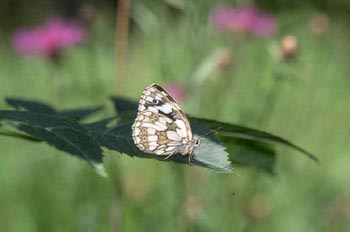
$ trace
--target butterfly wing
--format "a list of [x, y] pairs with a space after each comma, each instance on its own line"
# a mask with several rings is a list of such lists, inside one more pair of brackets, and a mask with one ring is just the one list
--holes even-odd
[[134, 142], [139, 149], [145, 152], [150, 153], [154, 153], [158, 155], [168, 155], [176, 153], [178, 147], [182, 145], [182, 138], [175, 130], [169, 129], [169, 125], [173, 122], [170, 119], [163, 115], [157, 115], [156, 113], [149, 111], [142, 111], [144, 112], [139, 112], [137, 117], [133, 126], [133, 138]]
[[148, 153], [154, 153], [158, 155], [171, 155], [177, 153], [186, 153], [186, 144], [192, 140], [192, 132], [187, 118], [175, 101], [165, 90], [156, 84], [152, 84], [144, 90], [139, 103], [138, 114], [132, 127], [133, 134], [132, 134], [135, 145], [141, 150]]

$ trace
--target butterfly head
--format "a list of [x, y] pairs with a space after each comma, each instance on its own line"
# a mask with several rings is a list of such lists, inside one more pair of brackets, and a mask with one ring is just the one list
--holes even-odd
[[187, 155], [187, 154], [189, 155], [189, 159], [188, 159], [190, 166], [192, 163], [193, 152], [194, 148], [199, 146], [201, 141], [200, 141], [199, 137], [198, 139], [193, 139], [189, 141], [186, 145], [185, 151], [184, 151], [183, 155]]
[[201, 141], [199, 140], [201, 139], [192, 139], [192, 143], [191, 141], [193, 147], [195, 147], [199, 146]]

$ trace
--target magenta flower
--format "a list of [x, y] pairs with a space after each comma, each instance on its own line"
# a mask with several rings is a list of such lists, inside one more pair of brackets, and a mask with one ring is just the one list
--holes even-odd
[[177, 83], [173, 82], [169, 82], [164, 85], [164, 88], [176, 101], [180, 102], [184, 100], [185, 96], [185, 90], [183, 86]]
[[51, 56], [55, 56], [59, 53], [61, 49], [79, 44], [84, 40], [84, 33], [83, 28], [76, 23], [71, 21], [66, 21], [62, 19], [58, 18], [52, 18], [47, 21], [41, 26], [36, 28], [30, 28], [22, 29], [16, 32], [13, 37], [12, 42], [14, 49], [20, 54], [26, 55], [29, 54], [41, 54]]
[[276, 32], [277, 28], [277, 24], [276, 20], [272, 17], [265, 14], [259, 11], [253, 6], [247, 5], [235, 8], [229, 7], [217, 7], [214, 11], [212, 17], [212, 23], [216, 30], [223, 32], [228, 32], [245, 33], [250, 34], [256, 37], [267, 37], [271, 36]]

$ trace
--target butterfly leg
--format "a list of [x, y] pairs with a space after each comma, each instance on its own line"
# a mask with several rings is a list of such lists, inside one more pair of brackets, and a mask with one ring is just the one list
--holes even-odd
[[189, 160], [188, 158], [189, 165], [193, 166], [192, 165], [192, 159], [193, 153], [190, 153], [189, 156]]
[[169, 159], [170, 157], [174, 155], [174, 153], [172, 154], [167, 155], [164, 159], [165, 160]]
[[172, 156], [179, 153], [179, 152], [176, 148], [175, 150], [164, 158], [164, 160], [166, 160], [170, 158]]

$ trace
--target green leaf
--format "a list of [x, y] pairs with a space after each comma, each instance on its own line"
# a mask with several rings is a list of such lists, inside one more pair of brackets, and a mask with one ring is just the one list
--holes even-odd
[[[144, 153], [136, 147], [132, 139], [131, 132], [131, 128], [134, 118], [129, 117], [128, 119], [123, 119], [114, 126], [108, 128], [108, 124], [115, 119], [105, 120], [97, 123], [100, 126], [96, 127], [96, 123], [85, 125], [88, 128], [99, 143], [109, 149], [117, 151], [128, 155], [132, 157], [148, 158], [155, 159], [166, 162], [172, 161], [173, 162], [185, 164], [189, 164], [188, 157], [189, 156], [175, 155], [166, 160], [161, 156]], [[192, 163], [195, 165], [210, 168], [218, 172], [232, 172], [231, 164], [228, 158], [228, 154], [225, 149], [214, 136], [209, 136], [209, 137], [201, 139], [201, 145], [195, 149]], [[198, 136], [204, 134], [210, 131], [204, 126], [195, 122], [192, 124], [193, 132]]]
[[138, 107], [138, 103], [132, 100], [117, 96], [114, 96], [109, 99], [111, 99], [115, 110], [119, 115], [124, 114], [129, 112], [134, 113], [136, 114]]
[[225, 144], [226, 150], [230, 155], [230, 159], [234, 164], [238, 164], [244, 166], [248, 166], [263, 170], [272, 174], [274, 174], [274, 167], [276, 160], [276, 152], [273, 145], [265, 143], [254, 141], [237, 138], [229, 137], [219, 137], [220, 141], [221, 141]]
[[[227, 151], [232, 162], [242, 165], [251, 166], [272, 173], [276, 159], [276, 153], [274, 144], [278, 144], [287, 146], [300, 152], [317, 162], [319, 161], [314, 155], [286, 140], [282, 138], [263, 131], [253, 129], [232, 124], [220, 122], [214, 120], [204, 119], [202, 118], [188, 117], [195, 132], [194, 126], [196, 122], [203, 127], [207, 127], [213, 130], [220, 128], [217, 134], [220, 142], [222, 142]], [[120, 97], [113, 97], [112, 99], [116, 109], [118, 109], [118, 105], [122, 107], [122, 113], [129, 112], [136, 112], [137, 107], [137, 103]]]
[[58, 149], [88, 161], [95, 166], [98, 164], [102, 163], [103, 155], [100, 146], [84, 127], [77, 123], [68, 119], [58, 117], [54, 115], [50, 115], [33, 112], [13, 111], [8, 111], [0, 110], [0, 122], [7, 125], [15, 128], [39, 140], [44, 141]]
[[59, 117], [66, 117], [76, 121], [79, 121], [102, 109], [102, 107], [98, 106], [99, 107], [84, 108], [71, 110], [59, 111], [55, 114]]
[[54, 114], [56, 113], [55, 109], [48, 105], [40, 102], [27, 100], [12, 98], [5, 98], [6, 103], [11, 106], [17, 110], [25, 110], [33, 112], [49, 114]]
[[55, 110], [54, 108], [47, 104], [40, 102], [29, 100], [20, 99], [14, 98], [6, 98], [6, 103], [14, 108], [18, 110], [23, 110], [40, 113], [45, 114], [50, 114], [55, 115], [61, 117], [65, 117], [70, 118], [70, 119], [79, 121], [96, 112], [100, 110], [103, 107], [94, 107], [78, 109], [59, 111]]
[[276, 136], [266, 132], [249, 128], [232, 124], [220, 122], [214, 120], [198, 118], [192, 118], [193, 120], [204, 124], [208, 126], [209, 128], [214, 129], [221, 128], [218, 132], [219, 137], [224, 138], [226, 137], [239, 138], [247, 140], [262, 142], [271, 144], [275, 144], [284, 145], [300, 152], [316, 162], [319, 162], [317, 157], [298, 146], [278, 136]]
[[[112, 97], [114, 105], [119, 115], [92, 123], [81, 125], [74, 121], [99, 110], [99, 108], [89, 108], [57, 112], [51, 106], [38, 102], [14, 99], [7, 99], [8, 103], [18, 109], [25, 109], [31, 112], [15, 111], [0, 111], [0, 123], [18, 129], [20, 133], [4, 131], [0, 126], [0, 134], [21, 138], [45, 141], [58, 149], [87, 160], [91, 163], [97, 164], [102, 162], [102, 154], [101, 145], [109, 149], [135, 157], [155, 159], [165, 162], [170, 161], [189, 165], [188, 156], [175, 155], [166, 160], [161, 156], [143, 153], [134, 144], [131, 134], [131, 128], [137, 112], [137, 103], [120, 97]], [[194, 150], [193, 164], [199, 166], [210, 168], [220, 172], [232, 172], [231, 161], [238, 164], [252, 166], [272, 173], [276, 158], [275, 144], [285, 145], [301, 152], [313, 160], [318, 161], [316, 157], [299, 147], [280, 137], [262, 131], [227, 123], [206, 119], [189, 117], [192, 129], [196, 138], [219, 128], [216, 135], [212, 134], [201, 139], [201, 145]]]
[[11, 137], [12, 137], [29, 141], [34, 142], [42, 142], [42, 140], [37, 139], [33, 137], [27, 135], [23, 133], [19, 133], [12, 130], [7, 130], [2, 127], [4, 126], [0, 124], [0, 135]]

